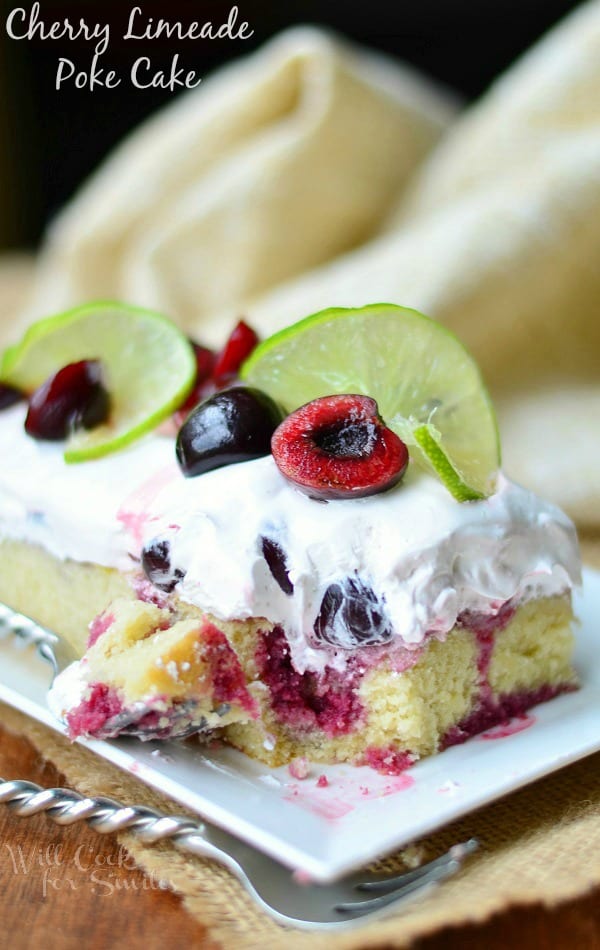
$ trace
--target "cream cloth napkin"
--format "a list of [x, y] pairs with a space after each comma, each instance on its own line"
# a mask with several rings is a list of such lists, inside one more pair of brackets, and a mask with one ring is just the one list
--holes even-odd
[[[379, 229], [393, 199], [456, 112], [451, 100], [409, 72], [374, 54], [360, 52], [316, 29], [296, 28], [281, 35], [256, 54], [233, 64], [148, 122], [128, 138], [55, 221], [42, 256], [39, 292], [32, 308], [38, 314], [67, 304], [110, 295], [158, 307], [193, 329], [226, 308], [234, 312], [249, 299], [368, 240]], [[211, 335], [222, 343], [224, 328], [218, 325]]]
[[116, 296], [162, 308], [200, 338], [216, 344], [226, 333], [226, 322], [241, 311], [264, 334], [322, 307], [386, 300], [418, 308], [452, 327], [476, 354], [499, 408], [507, 473], [563, 505], [582, 525], [600, 526], [600, 7], [598, 0], [579, 8], [497, 82], [479, 103], [459, 117], [436, 149], [432, 147], [452, 117], [452, 105], [445, 96], [387, 60], [356, 51], [316, 30], [293, 30], [255, 55], [232, 66], [134, 133], [75, 198], [51, 230], [40, 260], [37, 290], [23, 320], [90, 298]]

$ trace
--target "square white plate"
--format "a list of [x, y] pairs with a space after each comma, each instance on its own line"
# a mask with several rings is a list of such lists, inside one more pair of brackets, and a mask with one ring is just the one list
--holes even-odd
[[[495, 730], [425, 760], [398, 777], [382, 777], [370, 769], [347, 766], [311, 767], [307, 778], [293, 779], [287, 768], [269, 769], [232, 749], [203, 749], [190, 743], [142, 743], [133, 739], [83, 743], [90, 749], [289, 866], [309, 874], [315, 880], [327, 881], [413, 840], [474, 809], [563, 766], [600, 749], [600, 572], [585, 570], [583, 592], [575, 597], [575, 610], [581, 622], [574, 661], [581, 679], [581, 689], [538, 706], [529, 716], [514, 720], [514, 730]], [[45, 692], [49, 682], [48, 667], [31, 649], [19, 649], [12, 640], [0, 643], [0, 699], [59, 731], [63, 731], [45, 707]], [[327, 787], [316, 786], [320, 775], [327, 776]]]

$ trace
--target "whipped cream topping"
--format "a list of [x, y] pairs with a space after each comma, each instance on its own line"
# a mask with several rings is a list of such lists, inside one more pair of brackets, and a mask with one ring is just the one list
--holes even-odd
[[[575, 528], [560, 510], [500, 475], [497, 492], [484, 502], [457, 503], [437, 480], [410, 466], [404, 481], [388, 492], [366, 498], [321, 503], [304, 496], [281, 475], [271, 457], [230, 466], [186, 480], [176, 464], [172, 439], [155, 434], [105, 459], [71, 466], [64, 465], [61, 444], [36, 442], [23, 432], [24, 409], [18, 406], [0, 414], [0, 535], [43, 545], [57, 557], [92, 562], [124, 570], [134, 570], [144, 546], [156, 538], [168, 542], [172, 570], [182, 573], [177, 589], [178, 596], [223, 620], [261, 617], [284, 626], [297, 670], [322, 669], [327, 662], [341, 668], [360, 642], [344, 620], [344, 611], [329, 610], [327, 643], [315, 636], [315, 626], [323, 628], [322, 600], [359, 591], [363, 611], [368, 609], [389, 648], [417, 650], [427, 635], [444, 636], [464, 609], [494, 615], [507, 600], [557, 594], [579, 582], [580, 570]], [[264, 557], [264, 538], [281, 552], [289, 582], [280, 586]]]

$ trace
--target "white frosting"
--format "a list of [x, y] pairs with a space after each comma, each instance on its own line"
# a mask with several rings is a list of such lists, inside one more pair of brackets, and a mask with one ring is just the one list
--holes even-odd
[[85, 699], [89, 689], [89, 681], [86, 675], [86, 658], [80, 661], [72, 663], [55, 679], [47, 695], [47, 701], [49, 709], [57, 719], [63, 720], [68, 712], [77, 708]]
[[[170, 541], [172, 567], [185, 572], [177, 592], [184, 599], [224, 620], [262, 617], [285, 626], [297, 669], [320, 669], [327, 661], [341, 666], [355, 644], [342, 624], [333, 625], [338, 652], [315, 643], [313, 627], [328, 586], [355, 577], [373, 591], [400, 647], [418, 648], [427, 634], [443, 635], [453, 626], [459, 613], [467, 609], [494, 614], [506, 600], [559, 593], [579, 581], [579, 560], [574, 526], [560, 510], [500, 476], [497, 493], [485, 502], [457, 503], [440, 483], [411, 466], [403, 481], [389, 492], [368, 498], [322, 503], [310, 499], [286, 482], [270, 457], [227, 467], [189, 480], [179, 473], [172, 440], [155, 434], [124, 451], [94, 462], [65, 466], [60, 444], [40, 443], [24, 435], [22, 406], [0, 413], [0, 533], [42, 545], [57, 556], [131, 570], [144, 544], [156, 537]], [[262, 554], [261, 537], [275, 541], [284, 552], [294, 595], [286, 594], [275, 581]]]

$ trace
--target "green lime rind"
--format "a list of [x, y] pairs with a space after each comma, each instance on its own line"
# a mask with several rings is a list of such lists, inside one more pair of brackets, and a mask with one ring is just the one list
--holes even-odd
[[493, 493], [500, 460], [498, 429], [492, 403], [475, 361], [455, 335], [440, 324], [414, 310], [390, 304], [375, 304], [356, 309], [333, 308], [317, 313], [277, 333], [259, 345], [242, 367], [242, 379], [262, 389], [290, 411], [316, 398], [335, 393], [357, 393], [374, 397], [384, 420], [410, 446], [412, 458], [422, 467], [435, 473], [459, 501], [485, 497]]
[[63, 365], [85, 359], [101, 360], [111, 401], [110, 421], [90, 430], [78, 429], [67, 440], [64, 457], [69, 464], [98, 458], [118, 450], [155, 428], [182, 404], [192, 387], [197, 373], [193, 348], [183, 333], [164, 316], [153, 311], [112, 301], [102, 301], [73, 309], [37, 322], [28, 329], [21, 342], [8, 348], [0, 361], [0, 380], [28, 392], [32, 392]]
[[486, 497], [481, 491], [475, 490], [466, 484], [448, 458], [432, 431], [432, 427], [424, 424], [413, 429], [414, 442], [421, 450], [427, 462], [444, 485], [457, 500], [462, 502], [480, 500]]

